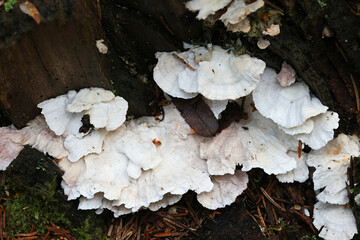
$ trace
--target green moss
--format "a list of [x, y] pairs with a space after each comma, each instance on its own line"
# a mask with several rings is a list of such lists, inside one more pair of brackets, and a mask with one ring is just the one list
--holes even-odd
[[[96, 239], [101, 239], [102, 231], [104, 224], [103, 217], [97, 215], [92, 211], [81, 211], [77, 210], [78, 201], [67, 201], [60, 186], [61, 174], [51, 158], [47, 157], [33, 149], [26, 146], [19, 156], [8, 168], [6, 172], [6, 183], [5, 187], [9, 194], [5, 203], [5, 209], [7, 217], [6, 232], [10, 237], [17, 233], [25, 233], [30, 231], [34, 226], [34, 231], [45, 235], [47, 231], [46, 226], [51, 226], [50, 221], [64, 229], [69, 230], [72, 236], [79, 240]], [[3, 194], [5, 189], [2, 189]]]
[[[6, 232], [11, 236], [17, 233], [22, 233], [31, 231], [32, 226], [36, 227], [36, 231], [43, 234], [47, 233], [46, 226], [50, 226], [50, 221], [51, 221], [60, 226], [67, 229], [71, 227], [71, 222], [66, 218], [63, 210], [59, 208], [58, 201], [55, 197], [55, 191], [57, 184], [56, 176], [53, 181], [42, 186], [35, 184], [31, 192], [27, 189], [18, 189], [13, 187], [12, 192], [17, 189], [16, 193], [12, 193], [6, 202], [7, 224]], [[15, 185], [13, 181], [13, 186]]]
[[18, 0], [8, 0], [5, 4], [4, 2], [4, 7], [6, 12], [8, 12], [12, 10], [17, 1]]

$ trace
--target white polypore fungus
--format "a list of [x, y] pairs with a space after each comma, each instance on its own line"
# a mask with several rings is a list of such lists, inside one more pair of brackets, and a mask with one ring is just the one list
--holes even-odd
[[[72, 90], [67, 93], [68, 94], [58, 96], [58, 97], [47, 100], [40, 103], [37, 106], [42, 109], [41, 113], [43, 114], [50, 129], [55, 132], [56, 135], [63, 135], [66, 131], [70, 122], [77, 122], [72, 120], [75, 116], [71, 113], [67, 111], [67, 105], [72, 101], [76, 94], [76, 91]], [[77, 132], [81, 125], [81, 121], [78, 122]], [[80, 119], [81, 120], [81, 115], [79, 115]]]
[[288, 64], [285, 62], [283, 62], [282, 65], [281, 69], [278, 75], [277, 74], [277, 79], [281, 86], [283, 87], [287, 87], [294, 83], [296, 79], [295, 77], [296, 73], [294, 69]]
[[261, 114], [267, 118], [271, 119], [276, 123], [284, 127], [289, 128], [301, 125], [309, 118], [325, 112], [328, 108], [322, 104], [317, 98], [311, 97], [308, 86], [302, 82], [298, 82], [288, 87], [284, 88], [280, 86], [276, 79], [277, 73], [272, 69], [266, 68], [263, 75], [262, 75], [260, 83], [253, 93], [253, 97], [256, 107]]
[[208, 170], [211, 175], [215, 175], [234, 174], [236, 166], [237, 165], [245, 161], [246, 154], [246, 150], [244, 149], [240, 138], [238, 128], [240, 127], [237, 123], [232, 123], [229, 127], [225, 129], [219, 134], [215, 137], [211, 139], [205, 139], [200, 145], [200, 154], [201, 158], [206, 159], [207, 166]]
[[[227, 29], [236, 32], [233, 30], [246, 30], [242, 32], [248, 32], [250, 29], [250, 22], [249, 19], [245, 20], [247, 15], [251, 13], [256, 11], [264, 5], [264, 1], [262, 0], [257, 0], [249, 4], [245, 4], [245, 0], [235, 0], [228, 8], [226, 12], [220, 17], [220, 20], [229, 28]], [[243, 25], [245, 24], [249, 26], [249, 27], [245, 28], [242, 28], [234, 27], [240, 25], [238, 24]], [[244, 21], [246, 23], [241, 23]]]
[[[80, 208], [100, 207], [99, 209], [108, 208], [114, 211], [115, 216], [130, 212], [134, 212], [142, 208], [150, 208], [154, 209], [179, 200], [180, 196], [190, 190], [199, 193], [212, 190], [213, 186], [206, 168], [205, 160], [200, 159], [199, 146], [201, 138], [191, 134], [190, 128], [181, 117], [179, 112], [172, 106], [165, 107], [165, 120], [161, 122], [157, 121], [152, 117], [145, 117], [130, 121], [116, 130], [108, 133], [105, 138], [102, 152], [98, 154], [89, 154], [83, 158], [84, 165], [78, 177], [64, 174], [71, 179], [76, 179], [76, 182], [68, 180], [62, 184], [66, 192], [73, 197], [82, 196]], [[102, 199], [97, 196], [101, 193]], [[177, 129], [182, 130], [177, 133]], [[141, 150], [142, 146], [145, 150]]]
[[250, 94], [256, 87], [260, 81], [260, 77], [265, 68], [265, 62], [256, 58], [251, 57], [247, 54], [238, 56], [234, 56], [234, 54], [223, 49], [217, 46], [214, 46], [211, 60], [207, 61], [203, 61], [199, 63], [197, 79], [198, 83], [198, 91], [207, 98], [213, 100], [220, 100], [235, 99]]
[[253, 111], [252, 109], [253, 103], [250, 97], [246, 97], [244, 108], [248, 115], [248, 120], [240, 120], [239, 136], [242, 142], [243, 147], [247, 150], [248, 155], [243, 163], [242, 171], [248, 171], [253, 168], [261, 168], [268, 174], [282, 174], [293, 170], [296, 166], [296, 160], [287, 154], [289, 150], [297, 151], [298, 145], [298, 141], [292, 136], [286, 134], [278, 129], [277, 125], [269, 119], [264, 118], [257, 110]]
[[92, 131], [87, 135], [82, 138], [78, 138], [74, 135], [70, 135], [65, 138], [64, 144], [65, 148], [69, 151], [69, 155], [68, 158], [71, 162], [75, 162], [77, 161], [82, 157], [87, 155], [91, 153], [95, 153], [99, 154], [102, 150], [102, 145], [106, 134], [106, 130], [100, 129], [102, 130]]
[[351, 209], [344, 207], [346, 206], [340, 205], [327, 204], [325, 203], [319, 202], [314, 205], [314, 219], [313, 223], [316, 228], [320, 230], [319, 237], [323, 238], [326, 240], [352, 239], [357, 232], [356, 221]]
[[302, 153], [300, 158], [298, 157], [298, 153], [293, 151], [289, 151], [288, 153], [292, 158], [296, 160], [296, 168], [286, 173], [276, 175], [277, 179], [281, 182], [286, 183], [292, 183], [295, 181], [300, 182], [300, 183], [304, 182], [308, 179], [309, 175], [309, 171], [308, 166], [306, 163], [306, 159], [307, 155], [306, 153]]
[[[197, 80], [196, 82], [197, 73], [196, 69], [198, 65], [195, 61], [195, 53], [191, 50], [182, 53], [172, 52], [169, 53], [165, 52], [159, 52], [155, 55], [158, 60], [158, 62], [154, 69], [153, 75], [154, 79], [157, 84], [163, 91], [172, 96], [175, 97], [187, 99], [195, 97], [197, 94]], [[191, 69], [182, 62], [181, 59], [192, 68]]]
[[126, 118], [126, 113], [128, 108], [128, 104], [126, 100], [121, 97], [117, 96], [109, 102], [103, 102], [92, 105], [91, 109], [85, 112], [85, 114], [89, 114], [90, 118], [90, 123], [97, 129], [104, 128], [108, 131], [112, 131], [118, 128], [125, 122]]
[[205, 19], [209, 16], [215, 14], [219, 10], [226, 8], [225, 14], [224, 12], [219, 19], [224, 23], [228, 30], [235, 32], [249, 32], [251, 27], [249, 19], [246, 17], [251, 13], [256, 11], [264, 5], [264, 0], [257, 0], [247, 5], [245, 0], [236, 0], [232, 1], [228, 0], [221, 0], [216, 1], [212, 0], [208, 1], [200, 0], [193, 0], [186, 3], [186, 7], [191, 11], [199, 11], [199, 12], [196, 18], [199, 19]]
[[241, 171], [237, 171], [233, 174], [228, 174], [221, 176], [212, 176], [212, 181], [214, 185], [213, 189], [209, 192], [203, 192], [197, 195], [198, 201], [205, 207], [209, 209], [215, 209], [224, 207], [233, 203], [238, 195], [239, 195], [247, 188], [248, 178], [247, 174]]
[[225, 50], [218, 46], [213, 46], [213, 50], [209, 50], [203, 47], [195, 47], [183, 53], [155, 53], [158, 59], [158, 63], [154, 69], [154, 79], [161, 89], [166, 93], [174, 97], [185, 98], [185, 99], [192, 98], [200, 93], [209, 100], [221, 100], [236, 99], [242, 96], [248, 95], [257, 86], [266, 64], [261, 60], [246, 55], [236, 56], [231, 52]]
[[23, 148], [24, 146], [21, 144], [17, 143], [12, 140], [13, 137], [17, 130], [10, 127], [1, 127], [0, 130], [0, 170], [5, 170], [10, 164], [19, 154]]
[[203, 98], [204, 102], [208, 105], [216, 118], [219, 119], [220, 117], [221, 112], [225, 110], [228, 103], [228, 100], [210, 100], [204, 97]]
[[217, 11], [225, 7], [232, 1], [230, 0], [191, 0], [186, 3], [186, 8], [187, 8], [191, 11], [199, 11], [199, 12], [196, 18], [199, 19], [205, 19], [210, 15], [214, 14]]
[[307, 164], [316, 168], [316, 169], [313, 175], [314, 189], [317, 190], [323, 189], [317, 196], [318, 200], [324, 203], [339, 204], [345, 204], [349, 201], [346, 188], [348, 180], [347, 177], [347, 170], [350, 164], [350, 156], [358, 156], [360, 152], [359, 153], [358, 139], [354, 136], [350, 137], [341, 133], [337, 138], [331, 141], [324, 147], [318, 150], [309, 152], [307, 160]]
[[337, 112], [328, 111], [311, 118], [314, 126], [313, 130], [309, 133], [299, 133], [293, 136], [297, 139], [308, 145], [315, 150], [319, 149], [325, 146], [329, 141], [333, 139], [334, 135], [334, 129], [337, 129], [339, 125], [339, 118]]
[[115, 98], [115, 96], [111, 91], [100, 88], [93, 87], [91, 88], [85, 88], [80, 90], [69, 103], [67, 106], [67, 111], [72, 113], [81, 112], [85, 110], [88, 110], [92, 107], [92, 103], [93, 104], [110, 101]]
[[[42, 108], [42, 113], [45, 117], [46, 121], [50, 128], [58, 135], [66, 137], [64, 144], [66, 148], [70, 153], [68, 159], [73, 162], [90, 153], [100, 153], [102, 145], [106, 132], [114, 130], [121, 126], [124, 122], [128, 106], [127, 102], [122, 98], [114, 95], [111, 91], [99, 88], [90, 88], [86, 89], [82, 89], [77, 93], [74, 91], [69, 91], [66, 95], [62, 95], [38, 104], [38, 108]], [[81, 131], [83, 124], [83, 120], [85, 116], [89, 116], [87, 130]]]

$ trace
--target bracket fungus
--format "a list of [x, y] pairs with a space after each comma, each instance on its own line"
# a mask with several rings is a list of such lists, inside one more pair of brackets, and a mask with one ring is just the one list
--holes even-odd
[[271, 119], [279, 125], [287, 128], [291, 128], [302, 124], [309, 118], [325, 112], [329, 108], [321, 104], [322, 103], [315, 97], [311, 96], [308, 86], [302, 82], [297, 82], [286, 88], [281, 87], [276, 78], [277, 76], [276, 72], [272, 69], [266, 68], [261, 78], [261, 80], [258, 86], [253, 93], [253, 97], [256, 107], [261, 114], [266, 117]]
[[314, 221], [313, 223], [316, 228], [320, 230], [319, 236], [327, 240], [352, 239], [355, 234], [358, 233], [354, 216], [350, 208], [347, 208], [343, 205], [339, 205], [327, 204], [319, 202], [314, 205]]
[[158, 62], [154, 69], [154, 79], [161, 89], [168, 94], [172, 96], [186, 99], [195, 97], [199, 93], [210, 100], [224, 100], [235, 99], [250, 94], [256, 87], [265, 68], [265, 62], [259, 59], [245, 55], [236, 56], [231, 52], [225, 50], [218, 46], [213, 46], [211, 50], [203, 47], [196, 47], [192, 48], [186, 52], [181, 53], [177, 53], [176, 57], [181, 57], [180, 61], [172, 55], [176, 52], [166, 53], [156, 53], [156, 57], [158, 58]]
[[253, 12], [255, 12], [264, 5], [264, 0], [258, 0], [248, 3], [244, 0], [233, 0], [235, 1], [227, 0], [222, 0], [218, 1], [210, 0], [212, 1], [196, 0], [191, 0], [186, 3], [186, 7], [191, 11], [199, 11], [199, 12], [196, 18], [202, 20], [216, 13], [220, 10], [224, 10], [224, 13], [218, 18], [222, 21], [229, 31], [236, 32], [242, 32], [246, 33], [250, 31], [251, 25], [249, 19], [246, 17]]

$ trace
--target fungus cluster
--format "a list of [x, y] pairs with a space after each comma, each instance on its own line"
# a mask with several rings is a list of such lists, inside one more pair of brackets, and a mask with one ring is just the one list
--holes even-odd
[[[265, 67], [265, 62], [247, 55], [238, 56], [217, 46], [207, 47], [193, 47], [184, 52], [157, 53], [158, 63], [154, 70], [154, 78], [161, 89], [171, 97], [190, 99], [201, 94], [219, 119], [229, 100], [241, 105], [249, 118], [235, 122], [212, 138], [202, 137], [194, 133], [172, 104], [164, 107], [165, 117], [162, 122], [151, 116], [126, 121], [127, 101], [109, 91], [98, 88], [83, 89], [78, 92], [70, 90], [67, 94], [42, 102], [37, 106], [42, 109], [42, 116], [38, 116], [23, 129], [17, 130], [11, 127], [0, 128], [0, 167], [4, 170], [26, 144], [58, 159], [59, 166], [64, 172], [62, 186], [69, 200], [80, 198], [79, 209], [96, 209], [99, 214], [104, 208], [113, 211], [116, 217], [146, 208], [156, 210], [179, 201], [184, 193], [191, 190], [197, 193], [198, 201], [207, 208], [214, 209], [231, 204], [246, 189], [248, 180], [246, 172], [254, 168], [261, 168], [268, 174], [273, 174], [282, 182], [303, 182], [309, 178], [309, 166], [316, 168], [313, 179], [318, 201], [314, 210], [314, 225], [321, 230], [320, 235], [326, 239], [350, 239], [357, 231], [354, 218], [351, 211], [344, 206], [348, 202], [346, 186], [347, 181], [346, 170], [349, 165], [350, 157], [359, 155], [359, 139], [341, 134], [332, 141], [339, 119], [337, 113], [328, 110], [316, 97], [312, 96], [307, 85], [299, 79], [290, 84], [280, 85], [276, 71]], [[310, 146], [314, 150], [299, 156], [299, 140]], [[336, 213], [346, 227], [339, 230], [329, 216]]]
[[[208, 173], [218, 176], [224, 176], [237, 175], [236, 166], [241, 166], [241, 170], [246, 172], [254, 168], [261, 168], [268, 174], [274, 174], [282, 182], [305, 182], [309, 176], [309, 167], [316, 167], [313, 178], [315, 188], [319, 202], [315, 205], [314, 214], [314, 224], [320, 231], [320, 235], [326, 239], [350, 239], [357, 231], [354, 217], [351, 211], [344, 206], [348, 201], [346, 186], [348, 182], [346, 171], [349, 165], [350, 156], [357, 156], [359, 152], [359, 139], [341, 134], [334, 140], [334, 131], [338, 126], [339, 119], [338, 114], [330, 110], [311, 94], [308, 86], [299, 79], [295, 79], [295, 72], [288, 64], [283, 64], [282, 71], [278, 74], [271, 68], [259, 68], [256, 72], [244, 61], [239, 61], [239, 66], [232, 69], [234, 75], [239, 75], [243, 76], [241, 81], [248, 82], [246, 76], [253, 80], [253, 87], [248, 87], [246, 93], [238, 94], [239, 98], [234, 97], [233, 92], [245, 90], [235, 80], [231, 88], [218, 87], [223, 83], [229, 85], [230, 77], [219, 80], [218, 84], [208, 84], [203, 87], [210, 88], [196, 91], [192, 93], [206, 94], [210, 92], [217, 92], [221, 97], [221, 101], [237, 101], [248, 115], [248, 119], [235, 122], [212, 138], [204, 138], [200, 144], [200, 157], [206, 161]], [[334, 213], [339, 213], [338, 222], [348, 225], [341, 230], [337, 230], [332, 220], [327, 217]], [[180, 72], [169, 70], [173, 75], [175, 80], [179, 78], [190, 60], [185, 58], [183, 62], [176, 63], [184, 66]], [[313, 150], [309, 153], [304, 153], [299, 156], [299, 142], [307, 145]], [[204, 78], [204, 82], [212, 83], [212, 74], [201, 74]], [[159, 82], [167, 78], [166, 74], [157, 74], [156, 79], [154, 74], [155, 81]], [[194, 75], [198, 76], [200, 71], [207, 71], [194, 64]], [[207, 73], [211, 71], [218, 65], [202, 64], [208, 67]], [[163, 64], [160, 59], [156, 67], [158, 72], [162, 68]], [[184, 56], [193, 51], [194, 47], [186, 52], [180, 53]], [[213, 52], [207, 55], [206, 61], [216, 54]], [[334, 155], [324, 157], [320, 154], [329, 154], [331, 151]], [[245, 71], [236, 73], [237, 69], [246, 69]], [[242, 59], [230, 54], [229, 57]], [[161, 90], [171, 95], [165, 88]], [[213, 51], [219, 48], [213, 45]], [[328, 208], [331, 213], [324, 212]], [[221, 116], [218, 111], [215, 116]], [[192, 81], [198, 79], [194, 77]], [[207, 95], [208, 98], [214, 97]]]
[[192, 11], [199, 11], [199, 12], [196, 18], [200, 20], [203, 20], [210, 16], [215, 14], [224, 9], [226, 11], [218, 18], [222, 21], [229, 31], [236, 32], [242, 32], [246, 33], [250, 31], [251, 27], [250, 21], [247, 16], [253, 12], [255, 12], [264, 5], [264, 0], [257, 0], [251, 3], [247, 4], [245, 0], [233, 0], [235, 1], [227, 0], [220, 0], [222, 1], [214, 0], [210, 1], [198, 0], [192, 0], [186, 3], [187, 8]]

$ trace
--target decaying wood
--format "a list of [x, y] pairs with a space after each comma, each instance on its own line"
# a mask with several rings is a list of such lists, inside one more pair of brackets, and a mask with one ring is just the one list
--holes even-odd
[[[111, 89], [111, 86], [103, 70], [103, 57], [98, 51], [95, 45], [95, 40], [103, 37], [102, 29], [97, 20], [97, 16], [93, 12], [93, 8], [89, 1], [78, 1], [74, 6], [76, 12], [68, 19], [64, 23], [60, 21], [53, 21], [45, 24], [41, 24], [25, 35], [15, 44], [1, 50], [0, 61], [0, 83], [1, 87], [0, 96], [0, 102], [1, 106], [15, 125], [22, 126], [28, 121], [40, 113], [36, 106], [41, 101], [63, 94], [72, 89], [79, 89], [85, 87], [96, 86]], [[28, 21], [33, 21], [30, 17]]]

